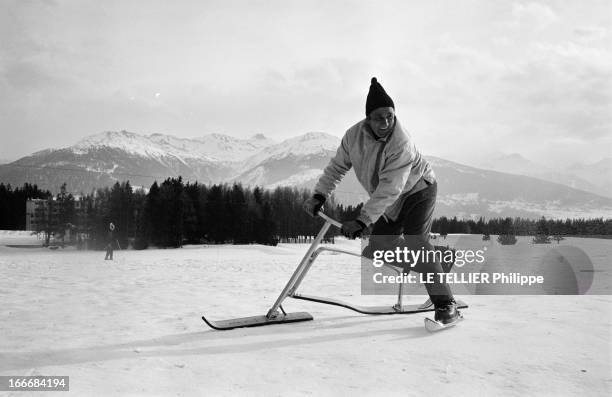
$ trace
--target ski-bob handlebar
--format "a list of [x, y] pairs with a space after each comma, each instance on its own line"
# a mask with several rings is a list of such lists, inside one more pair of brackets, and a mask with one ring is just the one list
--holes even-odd
[[324, 212], [319, 211], [318, 213], [318, 217], [319, 216], [326, 221], [326, 222], [339, 228], [342, 228], [342, 223], [330, 217], [323, 213]]

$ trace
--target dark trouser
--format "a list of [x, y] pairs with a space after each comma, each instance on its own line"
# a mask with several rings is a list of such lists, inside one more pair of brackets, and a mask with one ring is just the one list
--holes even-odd
[[112, 243], [109, 243], [106, 247], [106, 253], [105, 260], [109, 260], [108, 259], [112, 260], [113, 258], [113, 250]]
[[[413, 251], [433, 251], [434, 247], [429, 241], [429, 235], [431, 228], [437, 193], [437, 181], [432, 184], [428, 184], [427, 188], [406, 197], [399, 215], [395, 221], [387, 220], [383, 216], [374, 224], [369, 243], [362, 254], [372, 259], [374, 250], [394, 250], [398, 247], [405, 247]], [[436, 307], [448, 303], [453, 297], [449, 285], [440, 281], [439, 274], [444, 273], [443, 267], [435, 255], [431, 255], [428, 261], [420, 261], [412, 268], [409, 263], [403, 266], [406, 272], [413, 271], [426, 274], [433, 273], [433, 283], [425, 283], [428, 294]]]

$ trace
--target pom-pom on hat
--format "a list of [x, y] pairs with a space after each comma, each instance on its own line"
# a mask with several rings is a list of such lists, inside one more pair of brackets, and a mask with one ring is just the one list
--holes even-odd
[[377, 80], [375, 76], [371, 79], [371, 83], [367, 97], [366, 104], [366, 116], [370, 114], [374, 110], [380, 107], [391, 107], [395, 109], [393, 100], [390, 98], [381, 85]]

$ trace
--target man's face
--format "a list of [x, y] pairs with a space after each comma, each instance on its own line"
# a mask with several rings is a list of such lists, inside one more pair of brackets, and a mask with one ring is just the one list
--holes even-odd
[[395, 114], [393, 107], [380, 107], [371, 112], [368, 116], [367, 119], [370, 126], [375, 135], [379, 138], [383, 138], [389, 135], [392, 131], [394, 127]]

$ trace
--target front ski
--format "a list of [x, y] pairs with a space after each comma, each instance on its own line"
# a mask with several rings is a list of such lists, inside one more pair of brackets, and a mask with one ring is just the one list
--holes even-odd
[[[375, 315], [408, 314], [412, 314], [433, 311], [435, 306], [431, 305], [423, 304], [402, 305], [401, 309], [397, 308], [394, 306], [361, 306], [355, 305], [336, 299], [313, 296], [294, 293], [289, 296], [295, 299], [305, 300], [320, 303], [332, 305], [346, 308], [362, 314]], [[467, 308], [469, 306], [461, 301], [457, 301], [457, 307], [463, 309]]]
[[424, 319], [425, 327], [429, 332], [435, 332], [449, 328], [450, 328], [456, 325], [463, 320], [463, 317], [460, 313], [459, 316], [457, 320], [451, 323], [447, 324], [428, 318], [427, 317]]
[[294, 312], [296, 313], [279, 314], [273, 318], [269, 318], [265, 315], [247, 317], [224, 320], [214, 321], [208, 319], [202, 316], [202, 319], [212, 328], [216, 330], [229, 330], [237, 328], [255, 327], [276, 324], [289, 323], [313, 320], [313, 316], [306, 312]]

